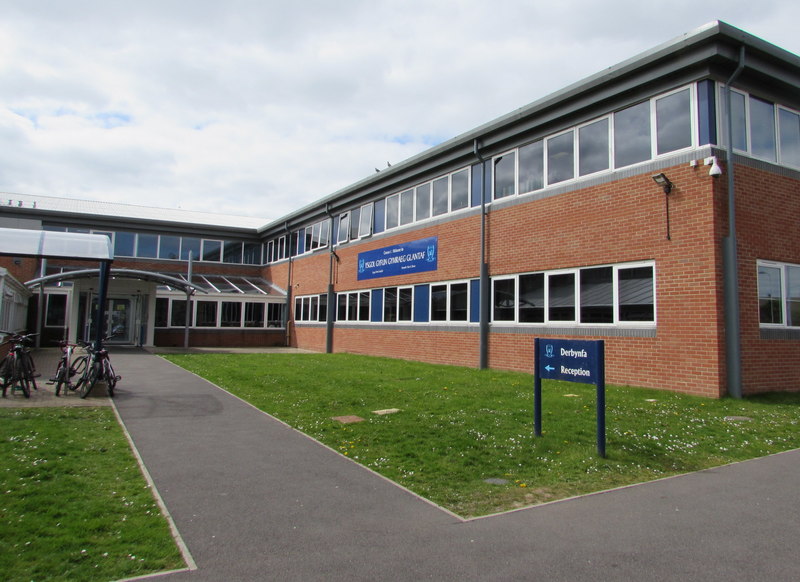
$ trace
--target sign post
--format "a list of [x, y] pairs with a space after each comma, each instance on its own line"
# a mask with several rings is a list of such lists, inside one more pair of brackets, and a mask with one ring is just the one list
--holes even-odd
[[597, 417], [597, 449], [600, 457], [605, 457], [605, 385], [604, 342], [600, 340], [593, 341], [577, 340], [564, 340], [535, 338], [534, 409], [534, 428], [535, 436], [541, 436], [541, 379], [552, 379], [580, 383], [595, 384], [597, 389], [596, 413]]

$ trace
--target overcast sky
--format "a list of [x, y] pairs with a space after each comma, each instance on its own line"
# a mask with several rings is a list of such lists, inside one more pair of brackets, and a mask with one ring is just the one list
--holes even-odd
[[0, 192], [55, 196], [264, 217], [273, 220], [426, 149], [714, 20], [722, 20], [800, 55], [800, 1], [730, 0], [724, 3], [687, 1], [494, 0], [487, 2], [444, 0], [224, 0], [0, 0]]

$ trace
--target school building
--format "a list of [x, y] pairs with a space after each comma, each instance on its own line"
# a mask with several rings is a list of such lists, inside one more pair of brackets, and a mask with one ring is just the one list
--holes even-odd
[[[800, 57], [729, 25], [716, 21], [430, 149], [274, 221], [17, 194], [0, 197], [0, 227], [107, 234], [115, 247], [106, 317], [118, 343], [151, 346], [293, 346], [325, 352], [351, 352], [448, 364], [532, 371], [534, 338], [604, 339], [607, 381], [718, 397], [800, 389]], [[31, 291], [28, 328], [41, 330], [42, 342], [91, 334], [98, 266], [75, 261], [4, 257], [0, 264]]]

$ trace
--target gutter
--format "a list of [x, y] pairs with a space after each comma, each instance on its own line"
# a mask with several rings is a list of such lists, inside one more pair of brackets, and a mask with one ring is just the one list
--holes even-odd
[[480, 187], [481, 205], [480, 236], [480, 294], [479, 298], [480, 304], [479, 329], [479, 369], [488, 369], [489, 307], [489, 284], [488, 265], [486, 261], [486, 210], [485, 189], [486, 179], [485, 175], [486, 169], [486, 162], [480, 152], [480, 141], [476, 138], [473, 142], [473, 151], [481, 166], [481, 183]]

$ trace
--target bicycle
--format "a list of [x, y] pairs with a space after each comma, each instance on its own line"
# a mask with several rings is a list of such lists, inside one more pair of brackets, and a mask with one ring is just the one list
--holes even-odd
[[6, 398], [8, 386], [12, 387], [12, 395], [14, 389], [19, 388], [26, 398], [30, 398], [31, 388], [38, 390], [35, 379], [38, 375], [36, 372], [35, 365], [28, 344], [32, 344], [32, 338], [39, 334], [19, 334], [8, 332], [0, 332], [11, 336], [5, 343], [11, 343], [12, 345], [8, 353], [0, 363], [0, 376], [2, 376], [2, 396]]
[[71, 344], [65, 340], [58, 340], [57, 342], [62, 351], [57, 367], [55, 375], [51, 378], [49, 383], [56, 385], [55, 392], [57, 397], [62, 393], [66, 396], [69, 391], [75, 391], [77, 386], [72, 383], [72, 378], [76, 376], [82, 376], [87, 361], [84, 355], [73, 360], [73, 356], [75, 348], [79, 347], [79, 344]]
[[[113, 397], [116, 384], [121, 378], [113, 369], [107, 349], [103, 347], [101, 341], [100, 349], [96, 349], [92, 343], [80, 342], [80, 345], [85, 348], [87, 354], [77, 359], [75, 365], [83, 367], [83, 371], [77, 383], [75, 388], [81, 398], [86, 398], [99, 380], [105, 380], [109, 397]], [[110, 339], [114, 334], [105, 337], [103, 341]], [[79, 362], [83, 359], [83, 363]]]

